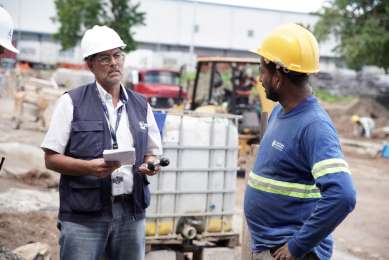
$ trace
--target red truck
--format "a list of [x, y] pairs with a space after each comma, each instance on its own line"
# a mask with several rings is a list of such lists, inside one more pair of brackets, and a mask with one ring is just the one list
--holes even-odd
[[164, 109], [173, 107], [175, 105], [181, 104], [187, 97], [187, 93], [185, 92], [180, 84], [180, 72], [175, 70], [169, 69], [143, 69], [141, 70], [135, 70], [131, 71], [128, 77], [126, 84], [127, 87], [145, 96], [150, 104], [154, 108], [164, 108]]

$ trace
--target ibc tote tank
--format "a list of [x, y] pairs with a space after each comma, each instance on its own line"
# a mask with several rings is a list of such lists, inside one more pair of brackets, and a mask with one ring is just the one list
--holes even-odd
[[210, 236], [214, 237], [220, 235], [236, 234], [233, 229], [233, 218], [235, 201], [236, 177], [238, 158], [238, 143], [237, 116], [221, 114], [214, 114], [210, 115], [191, 112], [168, 112], [166, 118], [162, 133], [163, 153], [170, 161], [170, 165], [162, 169], [161, 173], [150, 178], [151, 203], [146, 212], [146, 235], [148, 239], [181, 238], [190, 239]]

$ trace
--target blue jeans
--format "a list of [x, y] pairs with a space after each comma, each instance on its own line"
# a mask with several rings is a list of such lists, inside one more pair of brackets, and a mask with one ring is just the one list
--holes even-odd
[[[60, 260], [101, 260], [102, 256], [106, 256], [110, 260], [144, 260], [145, 250], [145, 219], [137, 220], [130, 216], [125, 216], [121, 215], [120, 211], [123, 205], [120, 203], [114, 205], [113, 213], [115, 218], [110, 222], [74, 222], [60, 221], [60, 237], [59, 241], [60, 247]], [[123, 206], [123, 211], [127, 208]]]

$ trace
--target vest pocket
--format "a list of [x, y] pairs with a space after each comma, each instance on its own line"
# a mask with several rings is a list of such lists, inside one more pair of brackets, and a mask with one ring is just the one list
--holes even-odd
[[72, 211], [85, 213], [92, 212], [96, 212], [102, 210], [102, 201], [100, 187], [101, 189], [100, 180], [95, 177], [91, 177], [77, 177], [69, 181], [70, 193], [68, 197], [69, 201], [69, 205]]
[[87, 158], [96, 157], [102, 154], [103, 148], [104, 135], [103, 128], [103, 121], [73, 121], [71, 128], [71, 133], [69, 145], [69, 151], [73, 156], [77, 156], [81, 158]]

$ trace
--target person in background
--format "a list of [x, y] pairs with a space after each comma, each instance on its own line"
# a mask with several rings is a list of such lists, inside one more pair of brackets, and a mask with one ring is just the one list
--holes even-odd
[[[96, 81], [69, 91], [60, 97], [52, 116], [50, 126], [41, 146], [45, 153], [46, 167], [61, 174], [59, 187], [60, 203], [58, 227], [60, 231], [60, 259], [65, 260], [81, 259], [86, 260], [99, 260], [104, 256], [111, 260], [143, 260], [145, 253], [145, 210], [150, 202], [149, 182], [146, 175], [153, 175], [159, 172], [159, 167], [152, 171], [147, 168], [146, 162], [155, 163], [162, 152], [160, 133], [150, 106], [144, 97], [124, 88], [121, 83], [124, 60], [123, 49], [126, 45], [115, 31], [108, 26], [96, 26], [86, 31], [81, 41], [82, 54], [90, 71], [94, 74]], [[114, 161], [106, 161], [102, 158], [104, 150], [129, 150], [135, 148], [135, 163], [122, 165]]]
[[371, 116], [365, 116], [361, 117], [357, 115], [353, 115], [351, 119], [351, 120], [354, 124], [354, 135], [361, 137], [370, 138], [372, 137], [372, 133], [375, 127], [375, 123], [374, 118], [375, 120], [376, 116], [372, 114]]
[[[0, 6], [0, 56], [6, 51], [4, 50], [8, 50], [16, 54], [20, 52], [13, 46], [12, 42], [13, 30], [14, 26], [13, 21], [10, 15], [4, 8]], [[4, 156], [0, 155], [0, 172], [4, 164], [5, 158]], [[1, 85], [3, 85], [3, 80], [1, 80], [0, 84], [0, 96], [1, 94], [2, 87]]]
[[5, 49], [6, 49], [16, 54], [20, 52], [13, 46], [12, 42], [13, 30], [14, 26], [13, 21], [10, 15], [4, 8], [0, 6], [0, 55], [4, 53]]
[[249, 176], [244, 201], [244, 211], [252, 239], [252, 260], [290, 260], [297, 259], [302, 260], [331, 259], [333, 244], [331, 234], [334, 230], [354, 208], [356, 203], [356, 195], [349, 167], [342, 153], [337, 133], [330, 118], [313, 95], [308, 83], [309, 74], [319, 72], [319, 51], [317, 41], [311, 32], [296, 24], [287, 24], [279, 27], [266, 37], [256, 52], [261, 60], [260, 79], [265, 89], [267, 98], [278, 102], [270, 116], [267, 129], [260, 143], [255, 164]]

